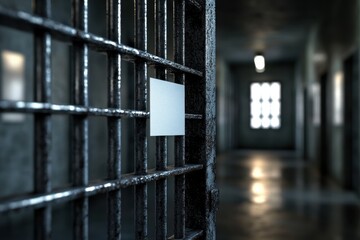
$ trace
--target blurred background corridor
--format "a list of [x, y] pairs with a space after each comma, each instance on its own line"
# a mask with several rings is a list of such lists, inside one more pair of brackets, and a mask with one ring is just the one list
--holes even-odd
[[359, 60], [359, 32], [360, 26], [359, 1], [353, 0], [308, 1], [262, 0], [243, 0], [239, 1], [217, 1], [217, 87], [218, 111], [217, 148], [218, 152], [217, 169], [220, 193], [220, 208], [218, 216], [218, 239], [226, 240], [231, 239], [342, 239], [360, 239], [359, 223], [360, 137], [359, 133], [360, 109]]

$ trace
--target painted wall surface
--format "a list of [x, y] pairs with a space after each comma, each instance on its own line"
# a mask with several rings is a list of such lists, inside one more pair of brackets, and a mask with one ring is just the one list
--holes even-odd
[[[293, 62], [281, 62], [279, 63], [267, 63], [265, 72], [260, 74], [255, 71], [253, 64], [231, 65], [230, 69], [232, 78], [232, 82], [234, 90], [234, 98], [237, 108], [233, 109], [234, 113], [234, 130], [236, 135], [235, 144], [236, 148], [243, 149], [271, 149], [294, 150], [295, 146], [295, 75], [294, 68], [295, 66]], [[263, 82], [272, 81], [280, 82], [281, 86], [281, 129], [250, 129], [250, 84], [253, 82]]]

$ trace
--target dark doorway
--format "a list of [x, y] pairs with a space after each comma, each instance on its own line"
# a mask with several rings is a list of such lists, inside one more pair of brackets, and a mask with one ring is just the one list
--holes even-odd
[[356, 145], [357, 145], [359, 138], [359, 126], [358, 119], [359, 110], [358, 112], [359, 95], [357, 90], [359, 86], [357, 65], [358, 63], [358, 59], [357, 54], [353, 54], [345, 60], [344, 65], [345, 88], [344, 103], [344, 115], [346, 124], [344, 134], [344, 144], [345, 148], [344, 155], [344, 187], [350, 190], [355, 190], [359, 173], [359, 167], [357, 161], [356, 161], [359, 157]]
[[328, 152], [327, 147], [328, 149], [327, 130], [327, 126], [328, 122], [327, 115], [327, 80], [328, 76], [327, 72], [326, 72], [321, 75], [320, 79], [321, 105], [321, 118], [320, 139], [321, 144], [320, 151], [320, 168], [321, 176], [326, 176], [328, 172]]

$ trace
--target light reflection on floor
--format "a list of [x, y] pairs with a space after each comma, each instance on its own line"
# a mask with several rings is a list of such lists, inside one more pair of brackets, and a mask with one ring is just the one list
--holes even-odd
[[336, 185], [328, 182], [324, 185], [315, 170], [306, 165], [304, 161], [297, 159], [288, 153], [252, 152], [238, 152], [218, 157], [218, 175], [220, 191], [220, 210], [218, 216], [218, 234], [217, 239], [222, 240], [244, 239], [248, 240], [298, 240], [302, 239], [339, 240], [353, 240], [360, 239], [359, 216], [359, 202], [355, 194], [341, 191]]

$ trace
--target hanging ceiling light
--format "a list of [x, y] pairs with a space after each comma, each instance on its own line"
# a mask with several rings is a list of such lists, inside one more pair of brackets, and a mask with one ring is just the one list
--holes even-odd
[[256, 68], [256, 72], [261, 73], [263, 73], [265, 70], [265, 59], [263, 55], [264, 54], [258, 53], [257, 53], [254, 58], [255, 68]]

